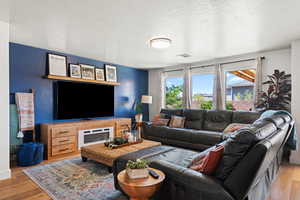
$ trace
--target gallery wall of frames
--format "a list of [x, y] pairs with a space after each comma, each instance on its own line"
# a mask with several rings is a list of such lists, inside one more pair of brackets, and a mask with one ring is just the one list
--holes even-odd
[[[114, 100], [115, 113], [114, 117], [134, 117], [134, 102], [143, 95], [148, 93], [148, 71], [120, 65], [112, 63], [108, 63], [93, 59], [42, 49], [14, 43], [10, 43], [10, 93], [13, 94], [16, 92], [28, 92], [29, 88], [34, 88], [36, 92], [35, 101], [36, 103], [35, 108], [36, 124], [42, 123], [55, 122], [54, 117], [53, 97], [54, 91], [54, 84], [56, 80], [73, 79], [77, 79], [81, 81], [100, 82], [104, 84], [110, 84], [115, 86], [114, 91], [115, 95]], [[44, 77], [50, 74], [56, 77], [62, 77], [62, 79], [52, 80]], [[14, 95], [11, 94], [10, 103], [14, 105]], [[148, 107], [144, 111], [145, 116], [148, 116]]]

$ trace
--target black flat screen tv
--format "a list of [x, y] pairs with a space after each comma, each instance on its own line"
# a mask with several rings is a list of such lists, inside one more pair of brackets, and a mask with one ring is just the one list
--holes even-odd
[[56, 119], [62, 120], [63, 119], [93, 118], [100, 117], [105, 117], [114, 116], [114, 86], [81, 83], [67, 82], [62, 82], [60, 81], [56, 83], [55, 92], [55, 107]]

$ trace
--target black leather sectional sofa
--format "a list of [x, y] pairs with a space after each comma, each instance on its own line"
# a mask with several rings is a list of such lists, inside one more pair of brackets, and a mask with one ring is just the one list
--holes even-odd
[[[165, 143], [174, 144], [173, 146], [166, 145], [159, 146], [146, 149], [119, 157], [114, 163], [113, 168], [115, 179], [115, 187], [120, 190], [116, 177], [119, 172], [125, 168], [127, 161], [139, 158], [147, 159], [150, 163], [150, 166], [162, 170], [166, 175], [166, 179], [163, 184], [161, 189], [154, 197], [155, 200], [255, 200], [266, 200], [269, 189], [278, 172], [282, 157], [283, 147], [289, 136], [294, 123], [293, 119], [289, 115], [283, 114], [277, 115], [273, 115], [267, 118], [255, 120], [259, 114], [251, 114], [247, 117], [246, 113], [239, 113], [224, 111], [203, 111], [207, 115], [202, 121], [202, 126], [199, 125], [199, 130], [192, 129], [188, 130], [176, 130], [175, 134], [190, 134], [190, 138], [184, 138], [185, 142], [180, 141], [183, 136], [177, 138], [173, 137], [166, 138], [168, 134], [173, 134], [168, 127], [153, 127], [148, 124], [145, 126], [147, 139], [156, 139]], [[222, 159], [215, 173], [210, 176], [204, 174], [193, 170], [189, 168], [191, 161], [196, 157], [206, 153], [211, 148], [198, 152], [190, 149], [201, 149], [218, 142], [226, 147], [225, 148]], [[215, 132], [233, 121], [246, 123], [250, 122], [254, 120], [251, 126], [239, 130], [235, 132], [228, 137], [224, 138], [220, 132]], [[196, 131], [199, 135], [203, 134], [210, 138], [209, 134], [218, 135], [216, 140], [207, 139], [203, 142], [198, 137], [196, 143], [195, 136], [191, 132]], [[157, 131], [164, 136], [159, 136], [158, 132], [149, 134], [151, 129], [153, 132]], [[201, 127], [205, 127], [209, 129], [202, 132]], [[218, 113], [223, 117], [218, 117], [212, 112]], [[186, 144], [185, 148], [174, 147], [174, 145], [183, 147]], [[216, 121], [224, 125], [216, 125]], [[189, 121], [196, 121], [196, 118], [188, 118], [194, 120]], [[164, 110], [161, 112], [170, 112]], [[202, 143], [205, 145], [197, 145]]]
[[149, 122], [144, 123], [142, 129], [142, 134], [143, 138], [162, 142], [163, 144], [176, 146], [186, 148], [198, 150], [204, 150], [216, 144], [221, 142], [227, 138], [231, 134], [223, 134], [223, 131], [229, 124], [234, 123], [252, 124], [256, 120], [259, 118], [260, 114], [256, 112], [249, 112], [227, 111], [214, 111], [188, 109], [177, 109], [173, 110], [167, 109], [162, 109], [161, 111], [167, 118], [171, 118], [172, 115], [181, 116], [185, 116], [185, 128], [171, 128], [167, 126], [156, 126]]

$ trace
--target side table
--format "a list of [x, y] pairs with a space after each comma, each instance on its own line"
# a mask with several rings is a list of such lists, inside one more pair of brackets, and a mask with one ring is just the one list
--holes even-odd
[[146, 178], [138, 179], [131, 179], [127, 176], [126, 171], [126, 170], [121, 171], [118, 175], [118, 181], [121, 187], [126, 194], [129, 195], [131, 200], [148, 200], [160, 187], [165, 178], [165, 174], [161, 171], [156, 169], [150, 168], [153, 170], [158, 174], [159, 174], [159, 178], [155, 179], [151, 176], [150, 175]]

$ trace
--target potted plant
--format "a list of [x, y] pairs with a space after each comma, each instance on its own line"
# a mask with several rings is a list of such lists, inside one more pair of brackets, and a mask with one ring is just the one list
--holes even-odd
[[268, 90], [265, 92], [261, 92], [259, 95], [259, 99], [256, 105], [256, 108], [261, 109], [261, 111], [268, 110], [289, 110], [290, 103], [291, 101], [291, 74], [286, 74], [285, 71], [274, 70], [274, 72], [272, 75], [268, 75], [268, 81], [263, 82], [264, 85], [268, 85]]
[[126, 165], [126, 172], [129, 178], [132, 179], [147, 178], [148, 176], [148, 165], [146, 160], [141, 159], [137, 159], [136, 161], [129, 160]]

